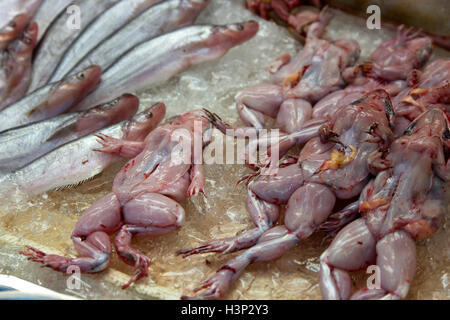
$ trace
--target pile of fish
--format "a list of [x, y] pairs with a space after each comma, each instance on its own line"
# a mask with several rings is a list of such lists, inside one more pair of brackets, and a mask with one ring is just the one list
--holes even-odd
[[[197, 140], [204, 149], [211, 141], [211, 126], [240, 140], [253, 130], [255, 137], [263, 137], [267, 117], [275, 118], [282, 135], [270, 141], [269, 152], [279, 150], [278, 163], [263, 157], [258, 165], [249, 165], [255, 172], [241, 179], [248, 187], [247, 211], [255, 226], [233, 237], [213, 240], [197, 247], [178, 251], [183, 257], [210, 252], [225, 254], [241, 251], [185, 299], [214, 299], [222, 297], [251, 263], [274, 260], [319, 230], [336, 237], [320, 258], [320, 289], [325, 299], [401, 299], [406, 297], [416, 269], [415, 240], [427, 239], [438, 229], [448, 208], [450, 187], [450, 60], [438, 59], [427, 64], [433, 52], [432, 39], [418, 32], [400, 26], [395, 37], [379, 45], [370, 56], [370, 60], [359, 64], [360, 46], [354, 39], [325, 39], [323, 35], [332, 17], [326, 7], [302, 20], [285, 10], [283, 18], [302, 30], [306, 44], [296, 56], [282, 54], [269, 67], [270, 81], [247, 88], [236, 94], [236, 110], [246, 127], [237, 130], [207, 109], [188, 111], [161, 124], [167, 107], [161, 102], [136, 115], [139, 100], [129, 93], [162, 82], [193, 64], [219, 59], [231, 48], [251, 38], [258, 30], [258, 23], [251, 21], [223, 26], [191, 25], [208, 0], [131, 1], [136, 7], [125, 6], [123, 1], [85, 1], [74, 1], [76, 8], [87, 11], [88, 24], [76, 32], [60, 33], [67, 21], [66, 11], [55, 13], [52, 22], [41, 22], [47, 29], [42, 35], [38, 32], [40, 12], [47, 2], [35, 1], [12, 16], [0, 35], [3, 42], [3, 108], [0, 112], [0, 142], [1, 193], [6, 194], [19, 190], [28, 194], [37, 194], [60, 187], [76, 184], [93, 176], [117, 159], [129, 159], [116, 176], [110, 193], [96, 201], [77, 221], [71, 236], [79, 257], [73, 258], [45, 253], [31, 246], [21, 253], [29, 259], [64, 273], [73, 265], [87, 273], [100, 272], [108, 267], [114, 245], [119, 257], [137, 271], [123, 289], [147, 275], [151, 259], [131, 246], [135, 236], [160, 236], [181, 227], [185, 218], [185, 210], [179, 203], [185, 199], [205, 192], [205, 173], [193, 146]], [[372, 287], [353, 292], [350, 272], [376, 266], [380, 281]], [[191, 153], [187, 162], [177, 143], [184, 138]], [[304, 145], [299, 154], [284, 156], [297, 145]], [[117, 56], [111, 57], [111, 48], [118, 47]], [[284, 209], [284, 222], [276, 223]], [[69, 160], [61, 155], [73, 154]]]

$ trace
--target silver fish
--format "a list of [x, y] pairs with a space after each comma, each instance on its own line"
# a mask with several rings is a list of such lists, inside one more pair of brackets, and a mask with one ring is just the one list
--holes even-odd
[[83, 69], [88, 65], [97, 64], [104, 70], [111, 66], [119, 57], [132, 48], [141, 43], [157, 36], [174, 30], [181, 27], [190, 25], [195, 22], [196, 18], [207, 5], [210, 0], [168, 0], [153, 6], [148, 9], [109, 38], [99, 44], [92, 50], [79, 60], [65, 56], [61, 65], [52, 77], [51, 81], [57, 80], [67, 74], [71, 74]]
[[[88, 52], [117, 31], [128, 22], [140, 13], [155, 3], [162, 0], [130, 0], [126, 1], [121, 1], [111, 7], [105, 11], [87, 27], [69, 47], [62, 58], [49, 82], [53, 82], [62, 79]], [[110, 51], [110, 56], [113, 56], [118, 48]], [[154, 20], [150, 20], [146, 21], [145, 25], [151, 25], [154, 23], [147, 23]], [[128, 38], [124, 38], [123, 42], [128, 42]], [[103, 70], [105, 66], [101, 66]]]
[[143, 43], [130, 50], [103, 74], [101, 83], [96, 90], [87, 97], [75, 109], [82, 110], [94, 105], [110, 100], [112, 96], [126, 92], [136, 91], [164, 81], [193, 65], [208, 61], [216, 60], [222, 57], [229, 49], [246, 41], [253, 37], [258, 32], [258, 23], [254, 21], [232, 24], [222, 26], [200, 25], [186, 27], [158, 37]]
[[52, 0], [44, 0], [34, 16], [33, 21], [37, 22], [39, 28], [38, 37], [38, 41], [40, 41], [48, 28], [54, 20], [73, 0], [60, 0], [56, 1]]
[[24, 97], [0, 111], [0, 131], [38, 121], [43, 120], [62, 113], [68, 110], [80, 101], [98, 84], [102, 72], [98, 66], [94, 66], [58, 82], [47, 85]]
[[0, 171], [5, 172], [9, 172], [20, 168], [61, 145], [79, 138], [108, 126], [130, 118], [138, 111], [139, 99], [133, 95], [126, 94], [112, 101], [85, 111], [65, 114], [28, 125], [10, 129], [0, 133]]
[[[4, 27], [17, 16], [25, 13], [28, 17], [28, 22], [38, 9], [41, 4], [42, 0], [0, 0], [0, 30]], [[23, 27], [27, 24], [25, 23]]]
[[81, 15], [80, 20], [80, 28], [73, 28], [69, 23], [72, 17], [76, 13], [69, 13], [65, 10], [62, 11], [49, 27], [36, 52], [33, 64], [33, 73], [31, 83], [28, 92], [29, 93], [47, 84], [57, 65], [69, 46], [88, 25], [92, 21], [102, 12], [114, 4], [119, 0], [78, 0], [73, 2], [69, 5], [76, 5]]
[[28, 165], [14, 172], [0, 177], [0, 194], [4, 196], [22, 195], [35, 195], [59, 188], [76, 185], [98, 174], [115, 161], [120, 160], [120, 156], [100, 152], [94, 150], [101, 147], [97, 134], [103, 134], [118, 139], [125, 139], [133, 141], [143, 141], [150, 131], [156, 127], [165, 115], [165, 104], [157, 103], [145, 111], [136, 115], [130, 120], [124, 121], [79, 139], [66, 144], [52, 151], [37, 159]]

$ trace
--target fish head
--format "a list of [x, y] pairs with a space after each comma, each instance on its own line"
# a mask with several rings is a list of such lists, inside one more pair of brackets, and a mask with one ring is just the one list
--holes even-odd
[[[22, 13], [15, 16], [14, 16], [12, 20], [11, 20], [0, 28], [0, 42], [9, 43], [6, 41], [11, 41], [15, 36], [19, 32], [24, 29], [27, 24], [29, 21], [29, 16], [26, 14]], [[0, 23], [4, 23], [4, 21], [0, 22]]]
[[[249, 21], [247, 22], [213, 26], [192, 26], [191, 28], [200, 30], [197, 35], [200, 40], [191, 44], [191, 49], [183, 52], [188, 65], [191, 65], [219, 59], [225, 55], [230, 49], [252, 38], [257, 33], [259, 26], [256, 21]], [[185, 32], [182, 28], [179, 32]]]
[[100, 105], [85, 111], [82, 114], [78, 119], [76, 125], [77, 132], [84, 132], [82, 131], [90, 132], [95, 131], [107, 126], [115, 124], [124, 120], [131, 119], [138, 109], [139, 105], [139, 99], [135, 96], [131, 94], [123, 94], [123, 95], [109, 102]]
[[[96, 87], [100, 80], [101, 74], [101, 68], [98, 66], [91, 66], [60, 81], [53, 84], [53, 88], [46, 99], [46, 103], [39, 106], [39, 109], [44, 112], [49, 116], [53, 116], [70, 110], [75, 110], [78, 103], [83, 99]], [[33, 112], [38, 111], [33, 108]]]
[[33, 22], [25, 29], [17, 39], [17, 40], [12, 43], [8, 48], [9, 52], [14, 52], [15, 55], [20, 54], [20, 55], [27, 54], [31, 54], [37, 43], [38, 30], [38, 26], [36, 22]]
[[255, 21], [251, 20], [246, 22], [229, 24], [221, 26], [216, 26], [212, 32], [211, 36], [208, 40], [210, 46], [215, 46], [213, 45], [221, 46], [227, 50], [242, 43], [247, 41], [256, 35], [259, 29], [259, 24]]
[[72, 87], [76, 90], [81, 92], [80, 97], [84, 97], [95, 88], [101, 79], [102, 69], [98, 66], [94, 65], [87, 68], [68, 77], [67, 79], [63, 80], [64, 85], [69, 86], [67, 87]]
[[136, 115], [130, 120], [127, 123], [124, 128], [124, 139], [132, 141], [143, 141], [148, 134], [154, 129], [155, 129], [164, 117], [166, 112], [166, 107], [164, 103], [159, 102], [142, 112]]
[[63, 81], [67, 83], [71, 83], [75, 84], [80, 83], [88, 83], [92, 86], [94, 86], [99, 83], [102, 72], [101, 68], [99, 66], [93, 65], [94, 66], [90, 66], [83, 70], [71, 75], [65, 79]]
[[203, 45], [209, 49], [207, 54], [202, 51], [203, 53], [197, 57], [199, 59], [203, 61], [216, 59], [220, 58], [228, 52], [228, 50], [252, 38], [257, 33], [259, 26], [256, 21], [248, 21], [241, 23], [236, 23], [218, 26], [214, 26], [207, 36]]

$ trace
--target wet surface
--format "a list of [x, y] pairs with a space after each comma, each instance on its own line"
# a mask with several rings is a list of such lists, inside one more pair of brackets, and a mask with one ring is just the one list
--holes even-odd
[[[133, 245], [154, 260], [149, 269], [150, 277], [124, 291], [120, 287], [133, 273], [132, 268], [119, 260], [115, 252], [109, 269], [98, 274], [81, 276], [83, 283], [81, 289], [67, 289], [68, 276], [28, 261], [18, 253], [26, 243], [44, 250], [67, 255], [77, 255], [69, 236], [79, 216], [96, 200], [110, 192], [113, 178], [124, 162], [112, 166], [93, 179], [71, 189], [56, 191], [31, 199], [10, 202], [4, 199], [0, 208], [0, 272], [17, 276], [60, 292], [91, 299], [144, 299], [153, 298], [176, 299], [182, 294], [188, 294], [231, 256], [201, 255], [184, 259], [174, 254], [177, 249], [195, 246], [212, 239], [234, 235], [238, 232], [252, 226], [245, 209], [246, 195], [245, 185], [235, 186], [237, 179], [251, 171], [242, 165], [205, 165], [207, 199], [200, 196], [181, 203], [186, 209], [186, 221], [184, 227], [177, 231], [158, 238], [142, 238], [134, 239]], [[295, 53], [301, 46], [285, 30], [273, 24], [262, 20], [241, 8], [241, 1], [214, 1], [197, 22], [227, 23], [255, 19], [262, 23], [257, 37], [237, 48], [231, 50], [222, 60], [194, 67], [172, 79], [162, 86], [140, 93], [142, 110], [157, 101], [166, 102], [169, 117], [190, 109], [204, 107], [217, 113], [229, 122], [239, 124], [234, 104], [234, 95], [242, 88], [268, 80], [267, 65], [283, 52]], [[225, 299], [321, 299], [318, 284], [319, 257], [330, 241], [322, 242], [323, 234], [316, 234], [288, 252], [277, 261], [251, 265], [233, 286]], [[442, 227], [432, 238], [417, 244], [418, 268], [408, 299], [449, 299], [450, 247], [448, 217]], [[362, 61], [382, 41], [390, 37], [393, 33], [383, 30], [369, 30], [365, 28], [365, 22], [338, 11], [328, 29], [327, 35], [334, 39], [345, 36], [358, 40], [362, 48]], [[369, 275], [361, 272], [353, 274], [356, 286], [362, 287]], [[450, 56], [445, 51], [439, 50], [435, 56]]]

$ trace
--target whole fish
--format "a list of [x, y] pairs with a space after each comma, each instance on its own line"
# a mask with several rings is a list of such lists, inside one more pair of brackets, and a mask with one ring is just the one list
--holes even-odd
[[[14, 19], [21, 14], [26, 19], [17, 24], [17, 27], [22, 26], [16, 32], [16, 34], [20, 33], [23, 29], [30, 21], [30, 20], [38, 9], [41, 4], [42, 0], [0, 0], [0, 30], [4, 30], [7, 25], [10, 24], [10, 31], [16, 28], [16, 25], [10, 23], [14, 21], [19, 22]], [[0, 31], [0, 35], [3, 33]]]
[[[92, 21], [102, 12], [114, 4], [119, 0], [78, 0], [70, 3], [78, 9], [73, 12], [62, 11], [49, 27], [38, 48], [33, 63], [33, 73], [31, 83], [28, 92], [29, 93], [47, 84], [56, 67], [67, 49], [71, 44], [88, 25]], [[78, 27], [76, 24], [78, 12], [80, 15], [79, 20], [80, 24]], [[72, 26], [71, 22], [74, 22]]]
[[52, 77], [51, 81], [57, 80], [67, 74], [73, 73], [83, 69], [88, 65], [97, 64], [104, 70], [111, 66], [117, 59], [129, 50], [139, 44], [160, 35], [184, 26], [190, 25], [195, 22], [196, 18], [209, 2], [209, 0], [168, 0], [153, 6], [148, 9], [109, 38], [99, 44], [91, 51], [84, 56], [79, 56], [80, 60], [74, 59], [72, 55], [65, 55], [58, 69]]
[[79, 138], [108, 126], [130, 118], [137, 112], [139, 105], [139, 99], [133, 95], [126, 94], [112, 101], [85, 111], [69, 113], [31, 124], [7, 130], [0, 133], [0, 171], [6, 172], [15, 170], [20, 168], [61, 145]]
[[164, 117], [166, 109], [164, 103], [157, 103], [145, 111], [136, 115], [132, 119], [124, 121], [79, 139], [66, 144], [52, 151], [37, 159], [28, 165], [12, 173], [0, 177], [0, 194], [4, 196], [16, 194], [35, 195], [58, 188], [76, 185], [98, 174], [108, 166], [114, 162], [121, 159], [120, 156], [108, 154], [95, 150], [102, 147], [100, 140], [101, 135], [107, 135], [113, 138], [134, 141], [143, 141], [149, 132], [153, 130]]
[[45, 33], [47, 29], [54, 20], [62, 11], [68, 7], [68, 5], [74, 0], [60, 0], [56, 1], [52, 0], [43, 0], [42, 3], [33, 18], [33, 21], [37, 22], [39, 28], [38, 37], [38, 41], [40, 41]]
[[[86, 28], [72, 44], [68, 48], [50, 80], [52, 82], [59, 80], [65, 76], [88, 52], [110, 36], [115, 33], [128, 22], [140, 13], [155, 3], [162, 0], [129, 0], [127, 1], [121, 1], [111, 7], [105, 11]], [[132, 38], [122, 38], [127, 40], [120, 42], [120, 49], [124, 43], [129, 43]], [[115, 56], [118, 46], [109, 52], [109, 56]], [[146, 26], [154, 24], [153, 20], [149, 19], [143, 24]], [[104, 65], [99, 65], [104, 71]], [[138, 33], [132, 36], [139, 36]], [[147, 22], [152, 20], [152, 24]]]
[[31, 77], [31, 62], [34, 48], [36, 44], [37, 40], [38, 29], [37, 25], [34, 21], [14, 41], [10, 43], [6, 49], [2, 52], [0, 52], [1, 69], [0, 70], [0, 110], [9, 105], [17, 101], [25, 95], [29, 85]]
[[92, 67], [58, 82], [47, 85], [24, 97], [15, 103], [12, 104], [0, 111], [0, 131], [49, 118], [62, 113], [79, 103], [99, 82], [101, 75], [101, 70], [97, 65]]
[[82, 101], [76, 110], [82, 110], [94, 105], [110, 100], [112, 95], [143, 89], [164, 81], [193, 65], [208, 61], [216, 60], [222, 57], [229, 49], [246, 41], [253, 37], [258, 30], [258, 23], [254, 21], [220, 26], [200, 25], [186, 27], [158, 37], [143, 43], [130, 50], [103, 74], [101, 83], [97, 89]]

